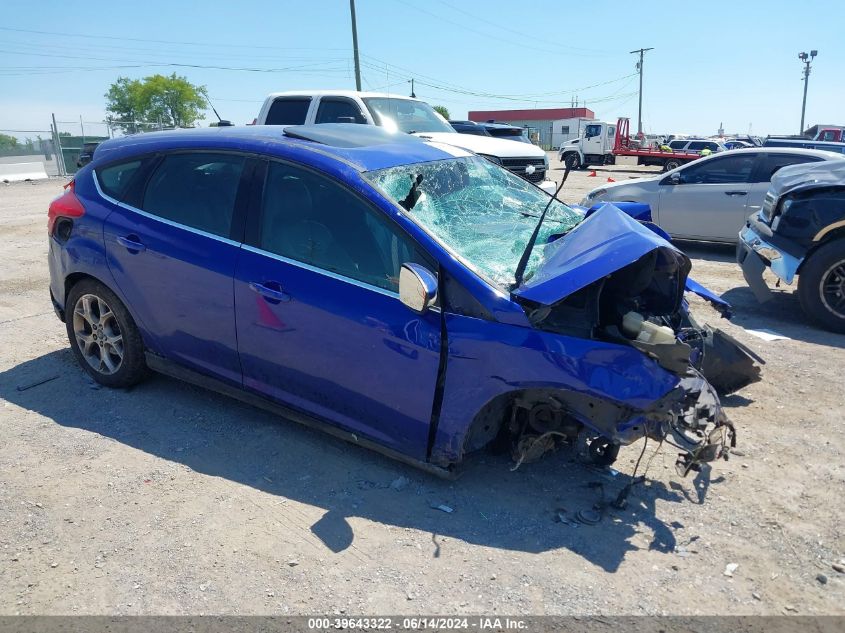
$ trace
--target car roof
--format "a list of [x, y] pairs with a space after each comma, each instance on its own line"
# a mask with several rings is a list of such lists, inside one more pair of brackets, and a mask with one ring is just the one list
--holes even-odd
[[401, 100], [422, 101], [418, 99], [393, 93], [370, 92], [338, 89], [339, 90], [328, 90], [324, 89], [318, 90], [309, 90], [296, 90], [270, 93], [266, 99], [291, 96], [305, 96], [309, 97], [324, 96], [332, 96], [370, 98], [387, 98]]
[[522, 131], [523, 128], [507, 124], [501, 123], [497, 123], [486, 122], [478, 124], [484, 127], [496, 129], [509, 129]]
[[211, 149], [234, 150], [287, 158], [314, 165], [330, 160], [342, 163], [360, 172], [402, 165], [448, 159], [472, 154], [458, 148], [431, 142], [402, 132], [392, 133], [381, 127], [348, 123], [328, 123], [308, 126], [269, 126], [215, 127], [144, 133], [109, 140], [99, 144], [95, 158], [98, 164], [116, 161], [154, 152], [182, 149]]
[[[731, 150], [729, 155], [733, 155], [745, 153], [787, 154], [794, 154], [820, 157], [826, 159], [844, 159], [845, 155], [823, 150], [810, 149], [797, 147], [758, 147], [753, 147]], [[725, 154], [720, 155], [725, 157]]]

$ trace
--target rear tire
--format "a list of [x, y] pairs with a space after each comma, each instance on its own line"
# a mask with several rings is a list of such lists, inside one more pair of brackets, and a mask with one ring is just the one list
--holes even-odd
[[822, 246], [805, 261], [798, 280], [798, 295], [802, 308], [807, 316], [817, 324], [828, 330], [845, 334], [845, 240], [839, 239]]
[[667, 159], [664, 164], [664, 171], [670, 171], [675, 169], [680, 166], [681, 166], [682, 162], [676, 159]]
[[69, 341], [75, 357], [85, 371], [97, 382], [108, 387], [123, 388], [135, 385], [146, 377], [148, 373], [145, 361], [143, 342], [139, 331], [127, 309], [113, 292], [101, 283], [92, 279], [84, 279], [71, 288], [66, 301], [66, 325]]

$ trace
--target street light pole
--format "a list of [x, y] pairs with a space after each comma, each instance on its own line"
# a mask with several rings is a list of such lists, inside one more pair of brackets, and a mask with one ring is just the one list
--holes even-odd
[[803, 135], [804, 131], [805, 115], [808, 84], [808, 80], [811, 70], [811, 65], [812, 61], [819, 52], [816, 50], [811, 50], [809, 55], [805, 52], [799, 53], [798, 57], [805, 66], [803, 76], [804, 85], [802, 107], [800, 128], [799, 133]]
[[350, 0], [351, 24], [352, 30], [354, 61], [356, 86], [356, 91], [361, 91], [361, 81], [359, 55], [356, 19], [355, 3], [354, 0]]
[[655, 50], [652, 48], [643, 48], [629, 52], [632, 54], [639, 53], [639, 60], [637, 64], [637, 68], [639, 75], [639, 95], [638, 118], [638, 131], [637, 136], [641, 137], [643, 133], [642, 120], [642, 99], [643, 77], [643, 67], [644, 53], [651, 50]]

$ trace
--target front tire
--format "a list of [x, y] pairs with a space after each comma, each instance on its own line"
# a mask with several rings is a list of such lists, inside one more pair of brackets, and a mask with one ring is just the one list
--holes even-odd
[[125, 388], [136, 384], [145, 378], [148, 372], [145, 361], [143, 342], [139, 331], [127, 309], [113, 292], [101, 283], [91, 279], [85, 279], [73, 286], [66, 300], [66, 325], [69, 341], [75, 357], [85, 371], [97, 382], [105, 386], [116, 388]]
[[574, 153], [564, 155], [564, 162], [565, 166], [571, 170], [579, 169], [580, 164], [580, 160], [578, 155]]
[[806, 260], [799, 276], [798, 285], [798, 295], [803, 310], [809, 318], [825, 329], [840, 333], [845, 333], [845, 240], [839, 239], [822, 246]]

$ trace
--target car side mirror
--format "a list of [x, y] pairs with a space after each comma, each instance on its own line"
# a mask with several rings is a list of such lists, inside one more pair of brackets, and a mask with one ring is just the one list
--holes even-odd
[[670, 175], [668, 180], [669, 184], [676, 185], [680, 184], [681, 180], [681, 173], [679, 172], [675, 172]]
[[437, 279], [431, 272], [421, 265], [412, 263], [404, 263], [401, 268], [399, 282], [399, 296], [402, 303], [415, 312], [422, 314], [437, 300]]

